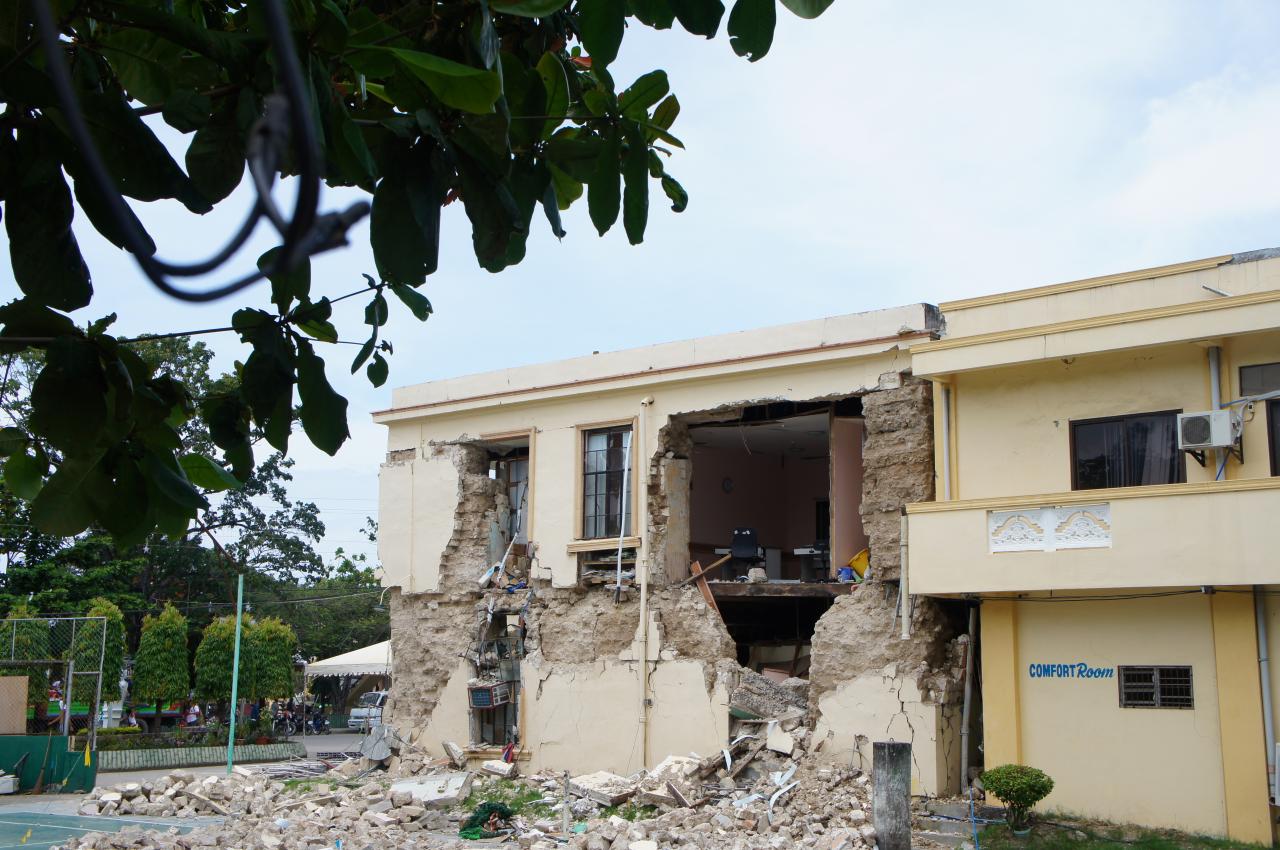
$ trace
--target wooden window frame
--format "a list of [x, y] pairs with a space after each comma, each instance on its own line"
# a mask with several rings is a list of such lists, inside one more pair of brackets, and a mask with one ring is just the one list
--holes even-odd
[[603, 429], [625, 427], [631, 427], [630, 489], [628, 501], [632, 514], [632, 533], [624, 537], [624, 548], [639, 547], [641, 538], [637, 531], [638, 524], [645, 519], [638, 515], [636, 508], [639, 504], [641, 476], [636, 473], [639, 466], [637, 455], [639, 419], [633, 416], [624, 418], [579, 424], [575, 426], [574, 495], [574, 538], [568, 545], [569, 553], [597, 551], [617, 547], [618, 537], [584, 539], [584, 468], [587, 432]]

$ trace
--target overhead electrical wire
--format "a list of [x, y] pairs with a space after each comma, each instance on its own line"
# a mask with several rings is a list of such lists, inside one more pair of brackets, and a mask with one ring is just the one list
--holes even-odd
[[[267, 97], [263, 114], [250, 131], [245, 154], [257, 198], [238, 231], [223, 248], [204, 261], [186, 264], [169, 263], [155, 257], [150, 239], [115, 184], [99, 152], [79, 106], [63, 52], [60, 29], [47, 0], [31, 0], [52, 84], [66, 121], [66, 127], [81, 154], [95, 189], [99, 192], [129, 251], [152, 284], [166, 294], [183, 301], [202, 303], [228, 297], [272, 274], [290, 271], [309, 256], [347, 244], [345, 234], [349, 228], [369, 213], [369, 203], [360, 201], [341, 212], [318, 214], [321, 173], [320, 152], [300, 65], [281, 0], [262, 0], [268, 39], [275, 56], [281, 90]], [[198, 291], [177, 288], [168, 278], [197, 276], [211, 273], [233, 257], [246, 243], [263, 217], [282, 235], [281, 249], [270, 266], [214, 288]], [[298, 169], [298, 190], [290, 219], [286, 219], [270, 196], [280, 158], [291, 140]]]

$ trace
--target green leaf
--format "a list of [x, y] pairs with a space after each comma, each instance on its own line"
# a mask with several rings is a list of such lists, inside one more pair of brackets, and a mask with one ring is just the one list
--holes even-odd
[[398, 297], [419, 321], [426, 321], [433, 311], [430, 301], [418, 291], [410, 287], [400, 284], [392, 284], [390, 288], [394, 294]]
[[244, 144], [238, 127], [234, 102], [227, 100], [213, 115], [208, 123], [196, 132], [186, 153], [185, 160], [188, 172], [197, 190], [213, 205], [228, 197], [239, 183], [245, 170]]
[[661, 101], [654, 111], [649, 122], [651, 126], [664, 130], [669, 130], [680, 113], [680, 105], [675, 95], [671, 94]]
[[44, 366], [33, 385], [30, 398], [31, 407], [30, 428], [35, 433], [43, 436], [54, 446], [68, 453], [81, 453], [101, 439], [108, 417], [106, 377], [96, 347], [82, 338], [61, 337], [54, 340], [47, 349]]
[[501, 81], [497, 73], [465, 65], [422, 52], [398, 48], [381, 48], [390, 52], [404, 68], [428, 86], [436, 97], [445, 105], [465, 111], [479, 114], [488, 113], [501, 93]]
[[569, 209], [573, 203], [582, 196], [584, 189], [583, 183], [563, 171], [554, 164], [549, 164], [549, 170], [551, 174], [551, 187], [554, 191], [558, 209], [562, 211]]
[[687, 208], [688, 200], [688, 195], [679, 182], [665, 173], [660, 180], [665, 193], [672, 202], [672, 210], [677, 213], [682, 212]]
[[563, 64], [553, 52], [547, 52], [540, 59], [537, 65], [537, 70], [545, 91], [545, 115], [552, 116], [545, 120], [541, 138], [548, 138], [562, 122], [559, 116], [565, 115], [569, 107], [570, 99], [567, 76]]
[[47, 469], [47, 463], [43, 463], [34, 456], [22, 451], [10, 455], [4, 466], [4, 483], [6, 488], [20, 498], [30, 501], [35, 499], [43, 485], [43, 477]]
[[354, 375], [359, 369], [369, 358], [374, 352], [377, 341], [377, 336], [376, 331], [361, 347], [353, 361], [350, 371]]
[[646, 25], [659, 30], [670, 29], [674, 20], [675, 14], [668, 0], [631, 0], [632, 12], [636, 18]]
[[211, 203], [180, 168], [150, 128], [127, 103], [122, 92], [117, 89], [108, 88], [102, 91], [82, 92], [81, 101], [84, 116], [100, 152], [121, 193], [144, 202], [176, 198], [193, 212], [202, 213], [210, 211]]
[[22, 451], [29, 442], [29, 436], [20, 428], [8, 426], [0, 429], [0, 457], [6, 457]]
[[374, 387], [380, 387], [386, 382], [389, 372], [388, 362], [378, 353], [374, 353], [372, 362], [367, 366], [366, 373], [368, 378]]
[[194, 132], [208, 123], [213, 104], [208, 96], [191, 88], [183, 88], [172, 91], [165, 99], [161, 115], [165, 122], [182, 133]]
[[563, 239], [567, 234], [562, 224], [554, 173], [552, 179], [548, 184], [540, 200], [546, 217], [554, 235], [559, 239]]
[[12, 271], [20, 290], [34, 300], [59, 310], [69, 311], [88, 305], [93, 293], [90, 274], [71, 228], [73, 213], [71, 195], [57, 161], [40, 134], [23, 129], [18, 136], [15, 185], [5, 198], [4, 221], [8, 238]]
[[619, 165], [620, 146], [617, 128], [611, 125], [603, 131], [603, 143], [597, 156], [594, 169], [588, 184], [588, 209], [591, 220], [600, 235], [604, 235], [617, 220], [621, 199]]
[[333, 0], [320, 0], [316, 10], [316, 23], [315, 36], [317, 45], [329, 53], [341, 53], [347, 42], [350, 29], [345, 15]]
[[324, 373], [324, 362], [314, 351], [311, 345], [304, 340], [299, 340], [297, 361], [299, 394], [301, 401], [300, 416], [305, 433], [315, 446], [330, 455], [334, 455], [349, 435], [347, 420], [347, 400], [333, 390]]
[[639, 121], [640, 126], [646, 129], [651, 137], [655, 139], [660, 139], [674, 146], [682, 149], [685, 147], [682, 141], [668, 132], [644, 120]]
[[709, 39], [715, 36], [724, 12], [724, 4], [718, 0], [669, 0], [677, 18], [685, 29], [692, 34], [704, 36]]
[[773, 41], [776, 18], [775, 0], [737, 0], [730, 14], [727, 26], [731, 47], [737, 55], [747, 57], [750, 61], [755, 62], [767, 54]]
[[384, 176], [375, 191], [370, 226], [370, 237], [379, 276], [383, 281], [418, 286], [437, 269], [439, 256], [441, 208], [447, 189], [447, 170], [435, 150], [427, 151], [420, 145], [411, 150], [385, 157], [383, 163]]
[[387, 322], [389, 313], [388, 306], [385, 296], [378, 292], [365, 309], [365, 324], [375, 327], [375, 328], [384, 326]]
[[656, 70], [642, 76], [629, 88], [619, 96], [619, 108], [624, 116], [634, 119], [646, 119], [649, 108], [660, 101], [669, 92], [669, 84], [666, 71]]
[[145, 455], [144, 464], [148, 479], [162, 494], [176, 505], [192, 512], [208, 507], [208, 502], [192, 485], [185, 473], [172, 456], [165, 453], [149, 452]]
[[568, 4], [568, 0], [492, 0], [491, 7], [494, 12], [532, 18], [542, 18], [547, 17], [562, 9]]
[[95, 472], [95, 468], [102, 455], [100, 451], [81, 458], [66, 459], [58, 469], [47, 481], [31, 504], [31, 517], [36, 526], [45, 533], [62, 536], [72, 536], [81, 532], [94, 521], [94, 513], [92, 505], [83, 489], [86, 478]]
[[801, 18], [812, 19], [819, 16], [832, 4], [833, 0], [781, 0], [782, 4], [792, 12]]
[[300, 259], [297, 266], [293, 270], [280, 269], [273, 272], [268, 271], [275, 266], [283, 250], [278, 246], [270, 249], [261, 255], [257, 262], [257, 267], [266, 274], [271, 284], [272, 293], [271, 300], [277, 307], [281, 315], [285, 315], [294, 300], [304, 301], [309, 295], [311, 282], [311, 272], [309, 259], [305, 257]]
[[217, 492], [238, 488], [241, 484], [230, 472], [210, 458], [202, 454], [188, 454], [182, 456], [179, 460], [180, 465], [191, 483], [208, 491]]
[[577, 7], [580, 34], [583, 46], [591, 58], [593, 68], [605, 68], [616, 59], [624, 33], [626, 10], [625, 0], [579, 0]]
[[641, 129], [635, 124], [627, 123], [624, 128], [627, 146], [622, 165], [625, 184], [625, 192], [623, 204], [624, 227], [630, 243], [634, 245], [642, 242], [648, 215], [648, 149]]

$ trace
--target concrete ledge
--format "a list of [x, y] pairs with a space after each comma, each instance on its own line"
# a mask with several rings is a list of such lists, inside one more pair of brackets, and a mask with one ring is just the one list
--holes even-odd
[[[100, 772], [191, 767], [224, 763], [228, 754], [225, 746], [196, 746], [167, 748], [99, 751], [96, 755]], [[306, 757], [306, 748], [301, 742], [284, 742], [271, 744], [245, 744], [234, 746], [234, 759], [237, 763], [278, 761]]]

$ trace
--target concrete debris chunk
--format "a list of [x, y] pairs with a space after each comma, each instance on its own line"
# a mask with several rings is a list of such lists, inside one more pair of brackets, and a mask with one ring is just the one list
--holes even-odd
[[467, 765], [467, 760], [464, 751], [455, 743], [446, 740], [442, 745], [451, 764], [460, 769], [465, 769]]
[[569, 785], [570, 792], [577, 796], [587, 798], [603, 806], [612, 806], [626, 801], [636, 793], [637, 783], [607, 771], [599, 771], [571, 778]]
[[513, 762], [507, 762], [500, 760], [488, 760], [481, 763], [481, 770], [486, 773], [504, 778], [510, 778], [515, 776], [517, 772], [517, 765]]
[[770, 723], [767, 735], [766, 745], [769, 750], [789, 757], [794, 753], [796, 745], [795, 737], [789, 732], [783, 730], [778, 724]]
[[427, 807], [444, 808], [457, 804], [468, 797], [471, 790], [473, 774], [463, 771], [398, 781], [392, 784], [391, 789], [393, 793], [403, 792]]

